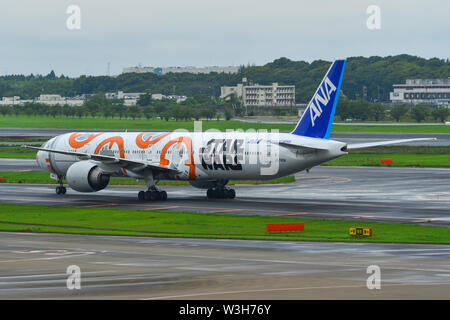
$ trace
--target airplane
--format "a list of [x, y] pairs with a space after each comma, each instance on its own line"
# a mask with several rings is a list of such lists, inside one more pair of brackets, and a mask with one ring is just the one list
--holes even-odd
[[425, 138], [405, 139], [353, 144], [330, 140], [330, 135], [347, 59], [337, 59], [332, 63], [293, 131], [289, 133], [284, 133], [261, 131], [230, 131], [224, 132], [207, 130], [190, 132], [183, 130], [178, 130], [171, 132], [73, 132], [57, 136], [44, 143], [41, 147], [24, 146], [38, 150], [36, 157], [38, 165], [50, 173], [52, 178], [58, 180], [56, 194], [60, 195], [65, 194], [67, 190], [63, 183], [65, 177], [69, 187], [78, 192], [95, 192], [106, 188], [111, 177], [129, 177], [146, 181], [146, 190], [139, 191], [137, 196], [140, 201], [167, 200], [167, 193], [156, 185], [161, 180], [180, 180], [187, 181], [194, 187], [207, 190], [206, 194], [209, 199], [235, 199], [236, 191], [226, 186], [230, 179], [249, 180], [266, 180], [282, 177], [312, 168], [325, 162], [347, 154], [350, 150], [405, 142], [429, 140], [436, 138]]

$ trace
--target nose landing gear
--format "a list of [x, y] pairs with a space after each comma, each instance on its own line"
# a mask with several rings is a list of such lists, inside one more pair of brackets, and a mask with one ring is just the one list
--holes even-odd
[[63, 178], [62, 176], [58, 176], [58, 180], [59, 186], [57, 186], [55, 190], [57, 195], [62, 195], [66, 194], [67, 189], [66, 188], [65, 186], [64, 188], [63, 182]]

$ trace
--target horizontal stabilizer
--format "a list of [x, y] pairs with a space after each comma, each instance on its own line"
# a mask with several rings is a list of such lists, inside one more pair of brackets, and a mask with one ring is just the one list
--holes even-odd
[[396, 144], [409, 142], [426, 141], [433, 140], [437, 140], [437, 138], [414, 138], [412, 139], [406, 139], [394, 140], [382, 141], [366, 143], [356, 144], [351, 144], [347, 145], [347, 150], [359, 149], [386, 145]]

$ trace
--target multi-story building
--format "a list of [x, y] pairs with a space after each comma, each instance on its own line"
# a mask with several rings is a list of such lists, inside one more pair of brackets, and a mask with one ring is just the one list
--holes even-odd
[[70, 106], [79, 106], [83, 105], [84, 101], [84, 99], [63, 97], [59, 95], [55, 94], [43, 94], [38, 97], [38, 98], [34, 99], [34, 102], [36, 102], [49, 105], [61, 105], [61, 106], [66, 104]]
[[128, 67], [124, 68], [123, 69], [122, 73], [156, 73], [154, 67], [149, 67], [136, 66], [132, 67]]
[[211, 72], [224, 73], [237, 73], [240, 67], [234, 66], [220, 66], [198, 67], [191, 66], [183, 67], [145, 67], [137, 66], [135, 67], [131, 67], [123, 68], [123, 73], [153, 73], [157, 74], [178, 73], [184, 73], [203, 74], [207, 74]]
[[144, 93], [126, 93], [122, 91], [117, 91], [119, 92], [106, 93], [105, 96], [108, 99], [123, 99], [124, 103], [124, 105], [129, 106], [131, 106], [136, 105], [138, 100], [141, 95], [144, 95]]
[[393, 92], [390, 93], [390, 99], [392, 103], [407, 103], [416, 105], [417, 104], [440, 105], [450, 105], [450, 78], [446, 79], [407, 79], [405, 84], [393, 84]]
[[10, 106], [15, 105], [20, 105], [21, 103], [21, 101], [20, 96], [15, 96], [11, 97], [2, 97], [2, 100], [0, 101], [0, 105], [6, 105]]
[[226, 99], [230, 94], [235, 93], [237, 97], [242, 99], [242, 103], [244, 107], [252, 106], [263, 107], [290, 106], [295, 106], [295, 86], [291, 85], [282, 86], [277, 83], [273, 83], [270, 85], [248, 84], [246, 78], [243, 78], [242, 83], [235, 86], [225, 86], [221, 87], [221, 98]]

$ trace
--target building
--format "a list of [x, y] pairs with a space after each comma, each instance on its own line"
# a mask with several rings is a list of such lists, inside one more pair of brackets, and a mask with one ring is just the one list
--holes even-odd
[[406, 103], [410, 104], [445, 105], [450, 105], [450, 78], [446, 79], [407, 79], [405, 84], [393, 84], [393, 92], [390, 93], [390, 99], [393, 104], [402, 104]]
[[15, 96], [11, 97], [2, 97], [2, 100], [0, 101], [0, 105], [9, 105], [7, 106], [17, 105], [21, 104], [20, 96]]
[[154, 100], [172, 99], [176, 101], [178, 103], [180, 103], [186, 100], [188, 98], [185, 96], [173, 95], [169, 95], [167, 96], [160, 93], [154, 93], [156, 94], [152, 94], [151, 98]]
[[124, 103], [125, 104], [123, 105], [130, 106], [136, 105], [138, 100], [140, 96], [146, 94], [144, 93], [125, 93], [122, 91], [117, 91], [119, 92], [106, 93], [105, 96], [108, 99], [123, 99]]
[[135, 67], [129, 67], [123, 68], [122, 74], [123, 73], [156, 73], [155, 70], [155, 68], [151, 67], [133, 66]]
[[26, 103], [39, 103], [49, 105], [58, 105], [62, 106], [66, 104], [70, 106], [82, 106], [85, 99], [78, 97], [69, 98], [67, 97], [63, 97], [59, 95], [49, 94], [43, 94], [38, 97], [33, 99], [23, 100], [18, 96], [10, 97], [3, 97], [0, 101], [0, 105], [6, 105], [10, 106], [19, 105], [23, 105]]
[[277, 83], [273, 83], [270, 85], [263, 85], [248, 83], [246, 78], [242, 78], [242, 83], [235, 86], [225, 86], [221, 87], [221, 98], [226, 99], [231, 94], [235, 93], [237, 97], [242, 99], [242, 105], [245, 107], [253, 106], [260, 107], [295, 106], [295, 86], [291, 85], [282, 86]]
[[70, 106], [79, 106], [83, 105], [84, 101], [84, 99], [63, 97], [59, 95], [53, 94], [43, 94], [34, 100], [34, 102], [50, 105], [61, 105], [61, 106], [66, 104]]
[[237, 73], [240, 67], [234, 66], [220, 66], [198, 67], [191, 66], [183, 67], [145, 67], [137, 66], [135, 67], [131, 67], [123, 68], [123, 73], [154, 73], [159, 75], [163, 74], [174, 73], [182, 73], [205, 74], [209, 74], [210, 72], [225, 73]]

